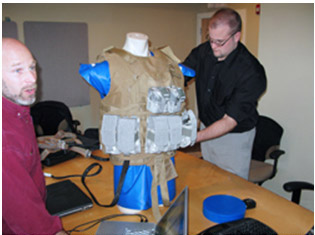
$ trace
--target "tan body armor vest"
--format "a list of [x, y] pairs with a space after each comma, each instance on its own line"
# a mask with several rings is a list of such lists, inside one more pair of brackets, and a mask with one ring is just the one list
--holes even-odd
[[[117, 115], [123, 117], [139, 117], [140, 121], [140, 137], [141, 153], [128, 155], [128, 160], [131, 160], [131, 165], [141, 164], [147, 164], [148, 159], [153, 155], [144, 152], [146, 138], [147, 126], [147, 118], [151, 115], [169, 115], [171, 113], [161, 113], [155, 114], [147, 110], [147, 100], [149, 87], [167, 87], [174, 86], [183, 89], [184, 79], [181, 70], [179, 69], [178, 62], [171, 58], [173, 55], [168, 56], [160, 50], [153, 50], [154, 56], [148, 57], [141, 57], [135, 56], [121, 49], [114, 48], [103, 52], [99, 60], [105, 60], [109, 62], [111, 78], [111, 84], [109, 93], [101, 102], [100, 112], [102, 118], [104, 115]], [[121, 164], [121, 159], [125, 158], [122, 153], [118, 160], [119, 154], [117, 154], [110, 158], [114, 164]], [[179, 115], [184, 111], [185, 102], [181, 102], [181, 107], [179, 112], [173, 113], [171, 115]], [[169, 155], [173, 156], [175, 152], [171, 151]], [[105, 150], [106, 148], [102, 143], [102, 149]]]
[[[152, 187], [152, 200], [156, 200], [155, 190], [157, 185], [161, 185], [163, 202], [165, 205], [169, 204], [166, 182], [176, 177], [178, 175], [170, 158], [175, 155], [175, 148], [170, 151], [161, 151], [157, 153], [149, 153], [145, 150], [148, 139], [150, 136], [148, 124], [148, 119], [151, 118], [161, 117], [161, 120], [155, 120], [154, 125], [159, 125], [160, 121], [166, 119], [175, 126], [177, 121], [182, 116], [185, 106], [184, 100], [181, 101], [180, 106], [175, 112], [161, 112], [154, 113], [148, 110], [147, 106], [148, 92], [150, 88], [157, 87], [163, 90], [165, 87], [178, 89], [183, 91], [184, 87], [184, 78], [178, 65], [179, 61], [168, 47], [151, 51], [155, 56], [145, 57], [141, 57], [135, 56], [123, 50], [115, 48], [104, 50], [102, 54], [98, 57], [98, 62], [108, 60], [111, 78], [110, 90], [106, 97], [102, 99], [100, 109], [101, 119], [100, 138], [102, 145], [102, 150], [107, 154], [106, 147], [103, 142], [104, 138], [120, 135], [120, 132], [128, 131], [129, 128], [139, 127], [139, 132], [135, 138], [138, 143], [138, 152], [126, 154], [115, 152], [117, 149], [113, 147], [111, 151], [115, 154], [110, 154], [111, 162], [115, 165], [121, 165], [125, 160], [129, 160], [131, 165], [150, 165], [153, 178]], [[127, 128], [111, 130], [119, 118], [133, 119], [127, 124]], [[128, 142], [131, 138], [126, 138], [120, 142]], [[157, 202], [152, 201], [153, 209], [155, 205], [157, 209]], [[108, 138], [107, 143], [113, 140]], [[162, 137], [160, 141], [164, 142]], [[177, 131], [172, 131], [176, 134]], [[121, 138], [124, 138], [123, 134]]]

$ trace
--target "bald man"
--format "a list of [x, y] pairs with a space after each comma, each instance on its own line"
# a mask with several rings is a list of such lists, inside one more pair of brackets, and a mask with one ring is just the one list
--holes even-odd
[[46, 209], [45, 203], [46, 197], [46, 188], [40, 161], [40, 156], [38, 148], [29, 106], [35, 102], [37, 85], [36, 62], [27, 47], [19, 41], [11, 38], [3, 38], [2, 41], [2, 234], [68, 234], [63, 230], [60, 218], [55, 216], [51, 216]]

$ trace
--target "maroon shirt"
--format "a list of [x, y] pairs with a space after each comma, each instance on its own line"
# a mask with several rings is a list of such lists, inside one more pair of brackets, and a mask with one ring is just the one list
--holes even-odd
[[2, 97], [2, 234], [53, 234], [62, 230], [62, 226], [60, 218], [55, 216], [50, 215], [45, 206], [46, 192], [45, 181], [42, 170], [40, 160], [40, 156], [37, 144], [32, 120], [30, 114], [30, 108], [26, 106], [20, 106]]

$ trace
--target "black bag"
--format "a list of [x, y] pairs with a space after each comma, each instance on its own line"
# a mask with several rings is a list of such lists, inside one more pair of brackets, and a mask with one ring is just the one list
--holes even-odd
[[73, 120], [73, 118], [69, 108], [63, 103], [58, 101], [42, 101], [37, 103], [31, 107], [31, 115], [33, 119], [33, 122], [35, 129], [36, 136], [51, 135], [55, 135], [60, 129], [66, 132], [70, 132], [74, 133], [79, 134], [77, 128], [81, 123], [77, 120]]

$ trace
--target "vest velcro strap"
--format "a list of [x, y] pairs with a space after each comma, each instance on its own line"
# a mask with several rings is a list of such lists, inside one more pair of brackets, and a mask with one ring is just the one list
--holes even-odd
[[82, 145], [82, 143], [77, 137], [74, 133], [69, 132], [65, 132], [61, 130], [54, 135], [47, 136], [43, 136], [37, 137], [37, 140], [39, 148], [44, 149], [57, 150], [64, 149], [68, 149], [69, 145], [67, 144], [71, 143], [80, 144]]
[[88, 158], [91, 156], [92, 152], [90, 150], [75, 146], [72, 147], [68, 149], [74, 152], [76, 152], [85, 157]]
[[53, 152], [51, 151], [48, 150], [48, 149], [44, 149], [46, 150], [42, 151], [40, 155], [41, 155], [41, 161], [45, 160], [47, 156], [51, 153]]
[[166, 158], [163, 154], [155, 157], [154, 160], [153, 164], [150, 165], [151, 173], [153, 177], [152, 182], [151, 190], [152, 206], [153, 215], [157, 221], [161, 218], [161, 215], [158, 206], [158, 200], [157, 187], [160, 186], [163, 204], [165, 206], [169, 206], [170, 204], [169, 194], [167, 184], [168, 181], [178, 176], [177, 175], [174, 165], [170, 159], [171, 158]]
[[54, 153], [61, 150], [70, 150], [79, 154], [87, 158], [92, 156], [91, 151], [91, 150], [84, 148], [81, 140], [77, 138], [77, 135], [73, 133], [60, 130], [54, 135], [37, 137], [38, 147], [45, 150], [41, 152], [41, 160], [44, 160], [50, 153]]

